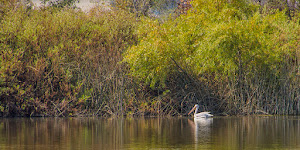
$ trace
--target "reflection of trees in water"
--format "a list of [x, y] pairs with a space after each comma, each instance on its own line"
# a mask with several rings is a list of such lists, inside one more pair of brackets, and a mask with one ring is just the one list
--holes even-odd
[[278, 117], [235, 117], [213, 118], [210, 120], [194, 120], [167, 118], [143, 119], [121, 119], [77, 118], [38, 118], [30, 119], [26, 118], [0, 119], [0, 150], [4, 147], [11, 147], [11, 149], [24, 149], [24, 146], [29, 149], [124, 149], [153, 149], [158, 148], [183, 147], [188, 144], [193, 145], [197, 149], [254, 149], [261, 148], [270, 149], [274, 148], [281, 149], [293, 149], [300, 148], [300, 117]]
[[120, 149], [123, 141], [122, 137], [122, 120], [114, 121], [110, 120], [87, 118], [38, 118], [30, 119], [26, 118], [24, 119], [4, 119], [0, 120], [0, 145], [5, 147], [13, 147], [13, 149], [24, 149], [24, 146], [28, 146], [33, 149], [92, 149]]
[[259, 147], [268, 148], [286, 148], [290, 146], [300, 147], [299, 139], [300, 140], [300, 117], [282, 117], [284, 116], [277, 117], [272, 117], [240, 117], [218, 118], [214, 123], [214, 129], [212, 133], [213, 135], [219, 138], [214, 138], [213, 143], [220, 143], [213, 145], [215, 149], [250, 149], [254, 149]]
[[142, 148], [149, 147], [154, 148], [167, 147], [171, 145], [175, 146], [177, 145], [181, 145], [192, 140], [191, 133], [187, 131], [186, 126], [188, 126], [188, 122], [184, 119], [164, 118], [154, 118], [150, 119], [132, 119], [129, 121], [125, 121], [124, 126], [125, 130], [124, 131], [124, 135], [132, 140], [128, 141], [124, 141], [125, 145], [136, 148]]

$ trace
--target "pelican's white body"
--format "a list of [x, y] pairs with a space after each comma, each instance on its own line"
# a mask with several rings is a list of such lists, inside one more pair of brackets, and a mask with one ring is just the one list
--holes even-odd
[[213, 115], [209, 113], [211, 112], [202, 112], [198, 113], [199, 107], [199, 106], [197, 103], [193, 108], [189, 113], [189, 114], [194, 110], [195, 110], [194, 115], [194, 119], [201, 118], [209, 118], [213, 116]]
[[194, 118], [209, 118], [213, 116], [214, 115], [210, 114], [210, 112], [202, 112], [198, 113], [194, 113]]

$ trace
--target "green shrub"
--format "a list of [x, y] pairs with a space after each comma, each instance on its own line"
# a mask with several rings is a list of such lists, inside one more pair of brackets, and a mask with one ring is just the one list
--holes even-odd
[[[1, 22], [0, 36], [1, 60], [1, 79], [0, 83], [1, 87], [0, 96], [3, 115], [53, 115], [57, 116], [68, 115], [78, 113], [86, 108], [88, 98], [97, 93], [104, 93], [103, 89], [95, 89], [96, 85], [101, 83], [106, 80], [108, 75], [116, 71], [121, 71], [115, 67], [121, 68], [120, 61], [122, 52], [127, 46], [135, 41], [132, 31], [134, 27], [134, 19], [131, 15], [121, 11], [98, 12], [96, 8], [89, 14], [70, 9], [58, 9], [46, 8], [39, 10], [29, 10], [22, 8], [8, 11]], [[104, 97], [97, 97], [100, 102]], [[109, 87], [113, 85], [106, 85]]]
[[[259, 13], [258, 7], [244, 1], [209, 1], [197, 0], [192, 3], [193, 7], [187, 15], [182, 15], [174, 20], [168, 21], [162, 24], [145, 19], [137, 32], [140, 36], [139, 43], [131, 48], [126, 52], [124, 61], [128, 62], [131, 68], [131, 74], [136, 77], [145, 82], [153, 88], [158, 87], [169, 89], [173, 87], [166, 87], [166, 82], [177, 82], [172, 80], [180, 80], [172, 77], [180, 72], [186, 72], [189, 76], [194, 78], [201, 84], [207, 84], [213, 90], [209, 95], [214, 95], [219, 99], [218, 103], [224, 107], [225, 111], [234, 114], [252, 113], [259, 109], [271, 113], [275, 113], [284, 114], [297, 112], [299, 102], [296, 97], [285, 97], [283, 91], [290, 91], [287, 93], [298, 96], [300, 87], [299, 81], [295, 75], [295, 70], [297, 70], [299, 64], [290, 62], [297, 62], [298, 58], [297, 53], [299, 46], [299, 26], [296, 22], [290, 21], [284, 12], [276, 11], [270, 14], [263, 14]], [[270, 107], [270, 103], [276, 103], [275, 105], [287, 108], [285, 103], [291, 104], [294, 109], [289, 112], [285, 111], [281, 111], [274, 107]], [[200, 93], [196, 101], [202, 103], [200, 100], [206, 94]], [[292, 81], [297, 83], [293, 85], [293, 90], [287, 86]], [[214, 104], [213, 108], [220, 109], [220, 106]], [[211, 98], [205, 98], [205, 101], [210, 101]], [[200, 87], [193, 91], [199, 91]], [[289, 102], [284, 101], [289, 98]], [[285, 82], [281, 81], [286, 78]], [[268, 99], [265, 97], [273, 97]]]

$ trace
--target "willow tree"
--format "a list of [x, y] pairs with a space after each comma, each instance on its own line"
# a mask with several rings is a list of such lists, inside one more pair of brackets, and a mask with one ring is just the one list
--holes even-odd
[[[210, 82], [209, 85], [213, 86], [220, 100], [220, 105], [225, 106], [225, 110], [233, 114], [242, 113], [250, 113], [262, 110], [273, 113], [289, 113], [284, 111], [280, 112], [274, 105], [279, 105], [284, 104], [283, 99], [285, 98], [273, 94], [276, 90], [279, 94], [280, 88], [284, 83], [280, 82], [280, 78], [290, 78], [290, 75], [282, 73], [282, 69], [286, 66], [287, 59], [292, 60], [297, 60], [297, 50], [299, 37], [297, 34], [299, 30], [298, 24], [290, 21], [286, 14], [275, 9], [272, 13], [264, 14], [260, 13], [259, 6], [247, 1], [239, 1], [215, 0], [211, 1], [197, 0], [192, 3], [192, 8], [186, 15], [182, 15], [174, 20], [170, 20], [162, 24], [145, 19], [137, 32], [140, 36], [140, 40], [138, 44], [130, 48], [125, 55], [125, 61], [129, 63], [133, 75], [149, 84], [152, 87], [162, 87], [168, 89], [165, 84], [170, 79], [177, 80], [171, 77], [179, 71], [183, 71], [201, 82]], [[293, 72], [297, 67], [298, 63], [291, 63], [292, 69], [287, 72]], [[291, 104], [299, 104], [294, 97], [290, 97]], [[299, 86], [295, 85], [296, 92], [293, 90], [294, 95], [299, 93]], [[270, 96], [274, 96], [269, 100], [265, 99]], [[299, 108], [295, 108], [292, 110], [299, 110]]]

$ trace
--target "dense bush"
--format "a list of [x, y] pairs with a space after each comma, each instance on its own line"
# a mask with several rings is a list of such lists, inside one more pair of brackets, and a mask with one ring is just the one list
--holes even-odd
[[[173, 83], [180, 79], [173, 76], [178, 76], [178, 72], [185, 72], [189, 78], [192, 77], [192, 81], [200, 83], [194, 86], [196, 90], [189, 90], [197, 96], [193, 98], [195, 102], [207, 105], [210, 104], [210, 109], [221, 110], [231, 114], [246, 114], [260, 112], [265, 112], [275, 114], [295, 114], [299, 113], [299, 95], [300, 91], [299, 72], [299, 34], [300, 30], [298, 21], [291, 21], [289, 17], [283, 12], [276, 10], [265, 14], [260, 13], [259, 7], [245, 1], [233, 1], [229, 2], [225, 0], [211, 1], [197, 0], [192, 3], [193, 7], [187, 15], [182, 15], [174, 20], [171, 20], [163, 24], [146, 19], [143, 22], [137, 32], [140, 36], [139, 43], [129, 49], [126, 53], [124, 61], [130, 64], [132, 75], [142, 80], [145, 80], [152, 88], [173, 89], [174, 85], [166, 86], [166, 83]], [[181, 95], [177, 95], [172, 99], [178, 99], [182, 104], [184, 95], [189, 92], [185, 92]], [[207, 88], [206, 93], [200, 92], [202, 88]], [[190, 81], [179, 86], [191, 85]], [[181, 91], [185, 89], [182, 88], [172, 93]]]
[[[1, 78], [0, 84], [1, 112], [5, 115], [57, 115], [55, 116], [69, 115], [80, 110], [85, 110], [86, 105], [90, 106], [91, 101], [102, 101], [110, 99], [108, 95], [115, 93], [104, 88], [114, 88], [109, 82], [119, 82], [113, 77], [123, 76], [122, 66], [118, 63], [121, 59], [121, 54], [124, 49], [135, 41], [135, 37], [132, 32], [134, 28], [135, 20], [130, 14], [120, 11], [113, 11], [105, 12], [96, 8], [88, 14], [78, 11], [70, 9], [66, 9], [44, 8], [40, 10], [30, 10], [23, 8], [17, 8], [7, 12], [1, 20], [0, 36], [1, 58], [1, 68], [0, 72]], [[92, 96], [97, 93], [98, 97]]]

